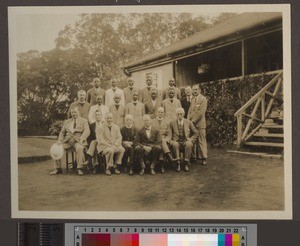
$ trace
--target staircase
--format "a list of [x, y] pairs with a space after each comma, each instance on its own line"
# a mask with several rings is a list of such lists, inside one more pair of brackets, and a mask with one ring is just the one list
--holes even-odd
[[283, 74], [281, 70], [276, 76], [255, 95], [234, 114], [237, 119], [237, 145], [238, 151], [233, 151], [237, 153], [250, 154], [264, 156], [273, 156], [282, 157], [284, 145], [283, 122], [283, 111], [277, 108], [282, 105], [278, 105], [278, 99], [280, 91], [282, 91]]

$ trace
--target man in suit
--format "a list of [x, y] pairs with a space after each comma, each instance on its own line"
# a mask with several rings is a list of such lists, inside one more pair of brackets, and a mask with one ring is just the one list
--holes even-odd
[[150, 99], [150, 91], [152, 87], [153, 81], [151, 76], [147, 76], [146, 79], [146, 87], [142, 89], [141, 93], [142, 103], [144, 103]]
[[131, 175], [133, 174], [134, 154], [134, 150], [136, 142], [135, 141], [136, 136], [137, 132], [137, 128], [133, 125], [133, 116], [129, 114], [128, 113], [125, 117], [125, 126], [121, 128], [122, 142], [122, 146], [124, 147], [125, 151], [123, 158], [124, 169], [126, 173], [127, 167], [129, 167], [129, 174]]
[[125, 105], [132, 101], [132, 97], [133, 91], [136, 91], [138, 94], [138, 100], [141, 101], [142, 101], [142, 99], [140, 89], [134, 86], [135, 81], [134, 80], [132, 77], [129, 77], [127, 80], [128, 87], [124, 88], [123, 90], [125, 98]]
[[87, 93], [87, 102], [91, 104], [91, 106], [97, 104], [97, 95], [101, 95], [103, 99], [103, 103], [104, 105], [105, 93], [105, 89], [104, 91], [101, 87], [101, 82], [99, 78], [94, 78], [93, 83], [94, 87], [88, 90]]
[[[88, 121], [82, 117], [79, 116], [79, 109], [76, 107], [72, 107], [70, 111], [72, 118], [65, 121], [58, 138], [57, 144], [62, 144], [64, 149], [75, 148], [77, 165], [78, 175], [83, 175], [82, 164], [85, 162], [84, 149], [87, 145], [87, 138], [90, 134], [90, 130], [89, 128]], [[50, 175], [54, 175], [62, 173], [61, 164], [61, 160], [56, 160], [54, 166], [54, 171], [51, 172]]]
[[145, 113], [145, 105], [142, 103], [138, 101], [138, 93], [137, 91], [133, 91], [132, 96], [132, 102], [129, 102], [125, 107], [125, 114], [131, 114], [133, 117], [134, 124], [137, 129], [139, 129], [143, 127], [143, 116]]
[[186, 95], [185, 97], [181, 99], [181, 103], [182, 107], [185, 111], [185, 113], [184, 117], [187, 118], [187, 116], [191, 102], [192, 98], [192, 90], [190, 86], [186, 86], [188, 87], [185, 87], [185, 95]]
[[175, 89], [173, 88], [169, 88], [168, 92], [168, 96], [169, 95], [167, 99], [163, 100], [162, 105], [165, 111], [165, 118], [169, 120], [171, 123], [171, 121], [176, 119], [176, 108], [181, 108], [181, 104], [179, 100], [175, 98]]
[[177, 108], [176, 111], [177, 119], [173, 121], [170, 123], [170, 127], [168, 129], [168, 138], [170, 139], [170, 143], [172, 147], [174, 157], [177, 162], [177, 167], [175, 171], [180, 172], [181, 167], [180, 166], [180, 148], [184, 148], [184, 167], [185, 171], [189, 171], [190, 159], [193, 147], [193, 145], [198, 136], [198, 133], [194, 125], [191, 121], [184, 118], [184, 113], [185, 113], [183, 108]]
[[152, 119], [156, 118], [157, 114], [157, 111], [160, 106], [161, 106], [161, 102], [158, 98], [158, 90], [156, 88], [152, 88], [150, 91], [150, 99], [144, 103], [145, 105], [145, 113], [149, 115], [150, 115], [151, 119]]
[[78, 100], [74, 102], [70, 105], [68, 113], [68, 117], [71, 118], [71, 109], [75, 107], [77, 107], [79, 109], [79, 113], [81, 117], [87, 119], [88, 121], [88, 115], [90, 108], [90, 104], [85, 100], [86, 98], [86, 92], [83, 90], [79, 90], [77, 94]]
[[169, 127], [169, 121], [164, 118], [164, 109], [163, 107], [159, 107], [157, 111], [157, 117], [151, 121], [151, 125], [155, 128], [159, 130], [162, 138], [162, 144], [161, 144], [163, 152], [162, 153], [160, 157], [160, 159], [162, 162], [161, 168], [161, 172], [164, 173], [165, 172], [164, 163], [164, 155], [167, 157], [170, 162], [174, 162], [171, 152], [168, 145], [169, 145], [169, 140], [171, 139], [167, 138], [167, 131]]
[[[94, 173], [95, 174], [96, 173], [98, 169], [97, 154], [98, 154], [97, 147], [98, 144], [96, 140], [96, 134], [100, 129], [102, 127], [103, 119], [101, 111], [96, 110], [94, 114], [95, 122], [94, 121], [91, 125], [90, 123], [90, 131], [91, 131], [90, 135], [88, 139], [90, 143], [89, 146], [89, 148], [86, 154], [86, 160], [85, 164], [87, 164], [88, 169]], [[98, 96], [102, 97], [99, 95], [98, 95]]]
[[[106, 122], [102, 124], [102, 125], [96, 133], [96, 138], [98, 145], [97, 144], [98, 153], [104, 155], [106, 159], [106, 174], [111, 176], [111, 169], [114, 169], [114, 174], [120, 174], [120, 171], [118, 169], [122, 163], [122, 160], [125, 150], [122, 146], [122, 137], [119, 126], [113, 123], [112, 113], [107, 113], [105, 116]], [[114, 161], [115, 158], [115, 163]]]
[[113, 122], [119, 126], [120, 128], [124, 126], [125, 108], [125, 106], [121, 104], [120, 105], [121, 96], [117, 93], [115, 94], [114, 95], [114, 104], [109, 107], [109, 111], [112, 113], [113, 117]]
[[103, 96], [100, 94], [96, 96], [96, 100], [97, 104], [90, 107], [88, 118], [89, 118], [89, 123], [91, 124], [95, 123], [96, 119], [95, 118], [95, 112], [97, 111], [101, 112], [102, 116], [102, 120], [104, 121], [105, 120], [104, 117], [109, 111], [109, 108], [102, 103], [103, 101]]
[[114, 104], [114, 98], [115, 94], [118, 94], [120, 97], [120, 104], [124, 106], [125, 106], [125, 99], [123, 90], [117, 87], [117, 81], [116, 79], [112, 79], [111, 82], [111, 88], [106, 91], [105, 96], [105, 104], [108, 108], [109, 107]]
[[174, 78], [170, 78], [169, 81], [169, 87], [165, 89], [162, 93], [162, 100], [163, 100], [169, 97], [168, 92], [170, 88], [174, 89], [175, 90], [174, 94], [175, 92], [175, 98], [178, 98], [176, 99], [181, 100], [181, 93], [180, 89], [176, 87], [175, 79]]
[[201, 94], [201, 90], [199, 85], [193, 85], [192, 89], [194, 97], [192, 100], [189, 110], [188, 115], [188, 119], [192, 121], [196, 128], [199, 134], [198, 138], [199, 150], [202, 162], [202, 166], [207, 164], [207, 152], [206, 131], [206, 120], [205, 115], [207, 107], [207, 99]]
[[143, 175], [145, 170], [146, 165], [145, 162], [145, 157], [150, 158], [151, 158], [150, 170], [152, 175], [156, 175], [154, 170], [157, 162], [162, 151], [161, 144], [161, 135], [158, 129], [152, 127], [150, 123], [151, 119], [149, 115], [145, 115], [143, 116], [144, 122], [144, 127], [138, 131], [136, 141], [136, 146], [134, 152], [134, 153], [137, 158], [138, 163], [140, 163], [141, 167], [140, 175]]

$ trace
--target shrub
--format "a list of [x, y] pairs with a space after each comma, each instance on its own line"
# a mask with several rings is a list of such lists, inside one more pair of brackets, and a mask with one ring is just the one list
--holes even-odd
[[50, 127], [49, 130], [48, 129], [50, 135], [53, 135], [58, 136], [62, 128], [64, 121], [62, 120], [57, 120], [53, 122]]

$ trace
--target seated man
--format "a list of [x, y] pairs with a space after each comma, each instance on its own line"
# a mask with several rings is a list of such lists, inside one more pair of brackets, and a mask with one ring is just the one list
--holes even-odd
[[[152, 119], [151, 124], [152, 126], [159, 130], [162, 138], [162, 148], [163, 152], [161, 156], [160, 155], [160, 160], [164, 161], [164, 153], [170, 162], [171, 162], [175, 161], [174, 160], [172, 156], [168, 145], [169, 141], [169, 138], [167, 138], [167, 132], [169, 125], [169, 121], [164, 118], [164, 108], [160, 107], [159, 107], [157, 111], [157, 117], [154, 119]], [[164, 173], [165, 171], [164, 167], [164, 163], [163, 161], [161, 168], [161, 172]]]
[[143, 126], [143, 116], [145, 113], [145, 108], [144, 104], [138, 101], [138, 93], [137, 91], [133, 91], [132, 96], [132, 101], [125, 105], [125, 114], [130, 114], [133, 116], [133, 120], [134, 124], [137, 129], [141, 129]]
[[97, 154], [98, 154], [97, 147], [98, 144], [96, 140], [96, 135], [102, 126], [103, 121], [102, 120], [102, 115], [100, 111], [96, 111], [94, 114], [95, 122], [90, 125], [90, 129], [91, 133], [89, 137], [90, 141], [89, 149], [88, 150], [86, 154], [87, 161], [86, 162], [88, 169], [94, 173], [95, 174], [96, 173], [98, 169]]
[[123, 158], [123, 164], [127, 165], [124, 167], [125, 171], [129, 165], [129, 174], [132, 175], [133, 173], [134, 153], [135, 144], [135, 140], [137, 132], [137, 128], [133, 125], [133, 116], [129, 114], [128, 113], [125, 117], [125, 126], [121, 128], [122, 142], [122, 146], [124, 147], [125, 151]]
[[140, 163], [141, 167], [140, 175], [143, 175], [145, 170], [146, 165], [145, 164], [145, 157], [151, 157], [152, 162], [150, 166], [151, 172], [152, 175], [156, 174], [155, 173], [154, 169], [157, 162], [162, 151], [161, 144], [161, 135], [158, 129], [155, 128], [151, 126], [150, 121], [151, 119], [149, 115], [145, 115], [143, 116], [144, 122], [144, 127], [138, 131], [136, 141], [136, 146], [134, 151], [135, 155], [137, 158], [138, 163]]
[[192, 151], [194, 141], [196, 140], [198, 136], [198, 132], [195, 127], [193, 123], [189, 120], [185, 119], [184, 116], [185, 113], [183, 108], [177, 108], [176, 111], [177, 118], [176, 120], [171, 122], [168, 131], [168, 137], [170, 140], [171, 138], [170, 143], [172, 147], [174, 157], [177, 162], [177, 167], [176, 171], [180, 173], [180, 151], [179, 153], [180, 148], [184, 148], [184, 165], [185, 171], [189, 171], [190, 159]]
[[151, 119], [154, 119], [157, 115], [157, 111], [160, 106], [161, 106], [161, 102], [158, 98], [158, 90], [156, 88], [152, 88], [150, 91], [150, 99], [144, 103], [145, 105], [145, 113], [150, 115]]
[[165, 118], [169, 120], [170, 122], [176, 119], [176, 111], [175, 113], [176, 108], [181, 108], [181, 102], [173, 96], [175, 96], [175, 89], [173, 88], [169, 88], [168, 91], [168, 98], [164, 100], [163, 99], [162, 106], [165, 111]]
[[[122, 137], [120, 131], [120, 129], [116, 124], [112, 123], [113, 119], [112, 113], [107, 113], [105, 116], [106, 121], [102, 125], [96, 133], [96, 139], [98, 144], [97, 148], [99, 154], [103, 154], [105, 156], [106, 160], [106, 173], [107, 175], [111, 175], [111, 170], [109, 169], [113, 168], [115, 173], [116, 174], [120, 174], [120, 172], [117, 167], [121, 165], [123, 156], [125, 151], [121, 144], [122, 142]], [[115, 159], [115, 164], [114, 161], [114, 157]]]
[[121, 98], [119, 94], [117, 93], [113, 96], [114, 104], [109, 107], [109, 111], [112, 113], [113, 117], [113, 122], [120, 127], [120, 128], [124, 126], [125, 108], [125, 106], [121, 104], [120, 103]]
[[[89, 124], [87, 120], [79, 116], [79, 108], [75, 106], [70, 109], [70, 111], [72, 118], [65, 121], [58, 138], [57, 144], [63, 144], [63, 148], [66, 149], [75, 148], [78, 174], [83, 176], [82, 165], [85, 162], [84, 149], [87, 145], [87, 139], [90, 134]], [[54, 175], [62, 173], [61, 164], [61, 160], [55, 160], [55, 169], [49, 175]]]

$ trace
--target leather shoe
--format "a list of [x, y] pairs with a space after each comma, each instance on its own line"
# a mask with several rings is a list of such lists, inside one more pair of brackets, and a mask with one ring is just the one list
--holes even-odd
[[189, 168], [188, 164], [185, 164], [184, 170], [187, 172], [189, 171]]
[[105, 173], [107, 174], [105, 175], [111, 175], [111, 172], [108, 168]]
[[207, 165], [207, 163], [206, 159], [203, 159], [202, 161], [202, 165], [205, 165], [203, 166]]
[[144, 175], [144, 169], [143, 167], [139, 173], [140, 175]]
[[84, 175], [83, 171], [80, 169], [76, 170], [78, 171], [78, 175], [80, 176]]
[[151, 168], [151, 172], [150, 170], [151, 175], [155, 175], [156, 174], [153, 168]]
[[118, 175], [119, 173], [120, 175], [120, 170], [119, 172], [118, 168], [115, 168], [114, 171], [114, 173]]
[[180, 168], [180, 163], [178, 163], [177, 166], [176, 171], [179, 172], [180, 172], [181, 166]]
[[163, 165], [161, 168], [161, 173], [164, 174], [165, 173], [165, 169]]
[[132, 168], [130, 168], [129, 173], [129, 175], [133, 175], [133, 171]]
[[62, 174], [62, 169], [60, 168], [58, 168], [56, 169], [51, 172], [50, 171], [50, 175], [53, 175]]

